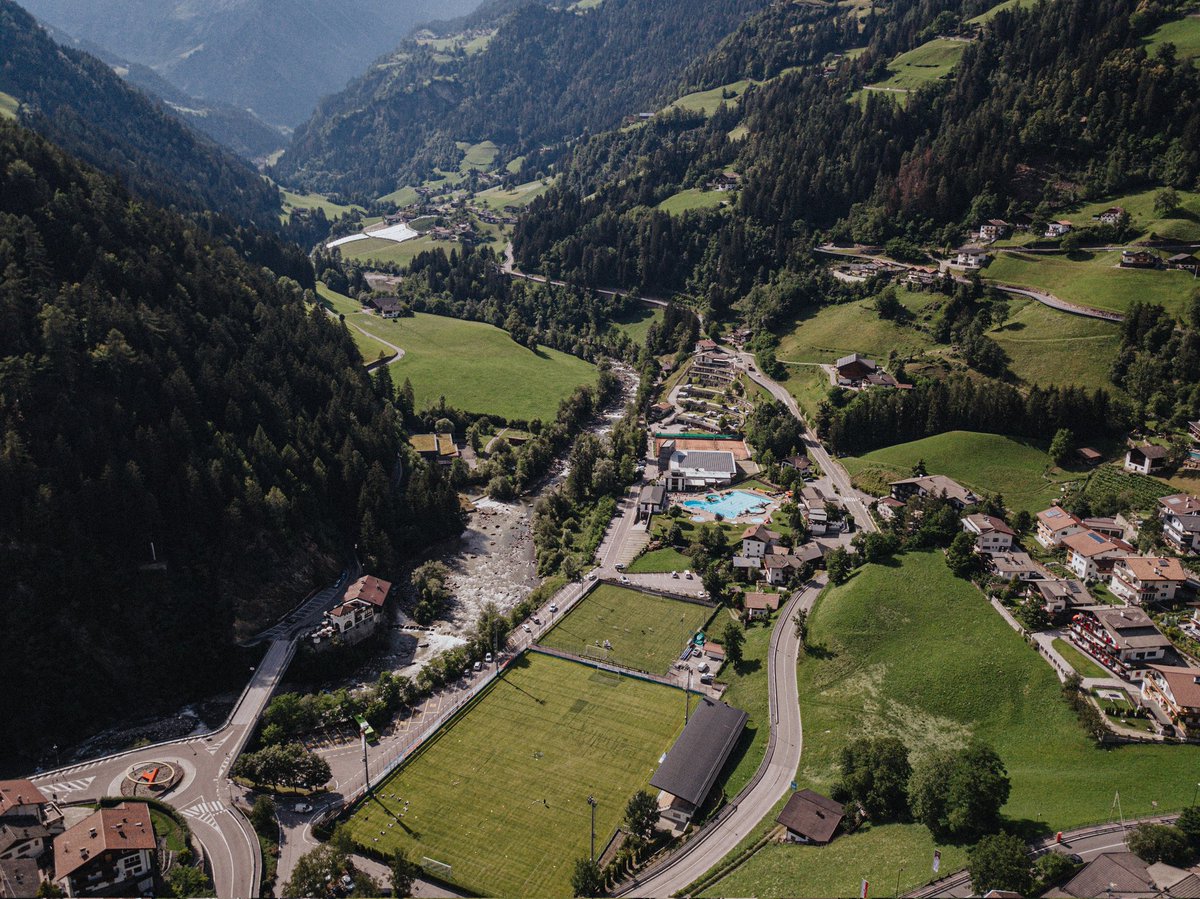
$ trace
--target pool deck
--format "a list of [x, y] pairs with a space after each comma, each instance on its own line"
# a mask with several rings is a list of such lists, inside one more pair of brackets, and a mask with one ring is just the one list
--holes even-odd
[[[720, 512], [723, 521], [731, 523], [758, 523], [769, 522], [771, 514], [785, 498], [784, 496], [774, 497], [754, 489], [735, 488], [727, 490], [698, 494], [680, 502], [692, 521], [712, 521], [716, 519], [716, 514]], [[708, 496], [720, 496], [724, 500], [732, 494], [740, 494], [759, 498], [762, 502], [751, 507], [743, 508], [736, 512], [721, 509], [719, 502], [702, 506], [688, 505], [694, 502], [703, 502]]]

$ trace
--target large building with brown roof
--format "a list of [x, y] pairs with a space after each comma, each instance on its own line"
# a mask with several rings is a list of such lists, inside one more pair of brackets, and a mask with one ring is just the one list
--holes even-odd
[[1200, 669], [1185, 667], [1152, 665], [1142, 683], [1142, 698], [1156, 702], [1173, 724], [1187, 735], [1200, 733]]
[[127, 802], [111, 808], [100, 809], [57, 837], [54, 842], [54, 880], [68, 896], [116, 896], [143, 895], [154, 886], [156, 841], [149, 808], [145, 803]]
[[1138, 679], [1156, 662], [1163, 660], [1170, 647], [1170, 642], [1157, 628], [1145, 611], [1137, 607], [1095, 607], [1077, 613], [1073, 616], [1069, 634], [1071, 640], [1118, 673], [1132, 679]]
[[1129, 556], [1115, 560], [1112, 571], [1111, 588], [1113, 593], [1129, 604], [1144, 605], [1168, 602], [1174, 598], [1176, 593], [1186, 582], [1188, 575], [1181, 562], [1177, 558], [1152, 556]]
[[948, 477], [941, 475], [929, 475], [898, 480], [890, 484], [892, 496], [896, 499], [905, 502], [914, 495], [923, 496], [937, 496], [946, 498], [956, 509], [960, 511], [979, 502], [979, 497], [970, 490]]
[[1053, 506], [1036, 514], [1037, 524], [1036, 538], [1045, 548], [1050, 548], [1060, 545], [1066, 537], [1080, 532], [1085, 529], [1079, 518], [1059, 506]]
[[1112, 571], [1117, 559], [1135, 554], [1134, 547], [1117, 538], [1109, 538], [1090, 530], [1084, 530], [1066, 537], [1061, 541], [1067, 550], [1067, 565], [1081, 580], [1088, 582], [1108, 577]]
[[0, 819], [11, 817], [32, 817], [42, 820], [42, 810], [50, 804], [50, 800], [30, 780], [0, 780]]
[[348, 590], [342, 602], [326, 613], [324, 622], [311, 636], [312, 644], [320, 650], [333, 645], [333, 638], [337, 637], [342, 643], [357, 643], [374, 633], [383, 617], [383, 607], [392, 587], [392, 583], [373, 576], [367, 575], [358, 579]]

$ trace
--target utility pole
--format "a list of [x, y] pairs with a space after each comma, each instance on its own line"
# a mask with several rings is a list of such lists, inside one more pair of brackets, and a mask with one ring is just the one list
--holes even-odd
[[594, 796], [590, 795], [587, 800], [590, 807], [591, 817], [590, 848], [590, 857], [593, 862], [595, 861], [595, 812], [598, 803]]

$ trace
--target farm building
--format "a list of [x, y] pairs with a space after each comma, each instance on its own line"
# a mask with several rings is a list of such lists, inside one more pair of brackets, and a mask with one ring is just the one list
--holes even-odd
[[650, 785], [660, 790], [658, 801], [661, 821], [671, 830], [678, 831], [688, 824], [707, 798], [719, 773], [736, 745], [748, 719], [747, 713], [718, 701], [704, 698], [691, 714], [683, 731], [650, 781]]

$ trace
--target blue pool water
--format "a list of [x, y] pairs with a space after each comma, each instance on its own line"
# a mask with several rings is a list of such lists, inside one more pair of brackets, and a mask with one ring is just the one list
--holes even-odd
[[712, 514], [720, 514], [725, 518], [734, 518], [754, 510], [760, 510], [769, 504], [770, 500], [760, 495], [743, 491], [733, 491], [724, 495], [710, 494], [702, 498], [685, 500], [682, 504], [687, 508]]

